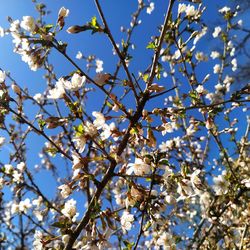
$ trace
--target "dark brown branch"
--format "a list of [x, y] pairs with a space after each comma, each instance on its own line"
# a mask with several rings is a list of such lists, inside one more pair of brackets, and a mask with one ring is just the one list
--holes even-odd
[[117, 46], [112, 34], [110, 30], [103, 12], [99, 2], [98, 0], [95, 0], [95, 3], [101, 18], [105, 28], [105, 31], [109, 38], [116, 52], [119, 57], [125, 71], [127, 75], [129, 82], [130, 80], [130, 85], [131, 87], [137, 102], [138, 102], [138, 97], [133, 81], [127, 66], [126, 64], [124, 55], [122, 55], [118, 47]]
[[157, 67], [158, 61], [160, 55], [160, 51], [163, 43], [164, 37], [168, 28], [168, 23], [170, 19], [171, 15], [172, 8], [175, 0], [169, 0], [168, 8], [166, 13], [164, 22], [162, 30], [160, 35], [159, 40], [157, 44], [157, 48], [155, 51], [151, 68], [149, 78], [147, 85], [150, 86], [152, 83], [155, 76], [156, 72], [155, 73]]
[[55, 144], [53, 140], [52, 140], [41, 130], [40, 130], [37, 128], [35, 126], [22, 116], [16, 112], [16, 111], [9, 107], [7, 107], [9, 111], [16, 115], [18, 117], [25, 123], [31, 127], [34, 131], [41, 135], [51, 143], [58, 151], [71, 161], [73, 161], [73, 158], [65, 152], [57, 145]]
[[[117, 166], [117, 162], [114, 160], [112, 160], [108, 169], [102, 180], [99, 185], [89, 205], [87, 210], [76, 228], [71, 235], [67, 244], [64, 249], [64, 250], [68, 250], [72, 249], [74, 243], [80, 234], [82, 230], [86, 227], [89, 222], [91, 215], [94, 211], [94, 209], [95, 205], [103, 191], [108, 182], [112, 179], [115, 168]], [[131, 130], [142, 116], [142, 112], [144, 108], [146, 103], [149, 99], [149, 95], [148, 92], [145, 92], [138, 105], [138, 109], [137, 110], [131, 118], [129, 127], [128, 127], [124, 136], [118, 147], [117, 154], [119, 156], [121, 155], [126, 147], [130, 136], [130, 132]]]
[[143, 233], [143, 226], [146, 213], [150, 200], [151, 193], [153, 188], [154, 182], [154, 177], [156, 170], [156, 168], [155, 168], [152, 174], [152, 178], [151, 180], [149, 193], [147, 198], [145, 206], [142, 212], [142, 216], [141, 221], [139, 233], [137, 237], [137, 239], [135, 243], [134, 250], [136, 250], [139, 243], [141, 237]]

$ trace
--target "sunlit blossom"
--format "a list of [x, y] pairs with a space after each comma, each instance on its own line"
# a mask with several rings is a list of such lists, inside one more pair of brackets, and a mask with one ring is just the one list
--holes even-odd
[[128, 167], [130, 167], [127, 171], [128, 174], [131, 174], [133, 171], [135, 175], [143, 175], [148, 174], [151, 170], [150, 165], [146, 164], [143, 160], [139, 158], [135, 158], [135, 162], [134, 163], [130, 163], [129, 162]]
[[59, 78], [59, 81], [57, 81], [55, 87], [53, 89], [49, 90], [49, 94], [46, 96], [50, 99], [57, 99], [62, 98], [65, 93], [65, 89], [64, 88], [63, 83]]
[[124, 211], [121, 217], [121, 224], [122, 228], [125, 232], [131, 230], [133, 224], [134, 218], [134, 216], [127, 211]]

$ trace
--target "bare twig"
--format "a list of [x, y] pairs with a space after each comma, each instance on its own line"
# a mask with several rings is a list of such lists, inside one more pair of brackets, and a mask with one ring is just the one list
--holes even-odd
[[131, 87], [135, 97], [138, 103], [138, 97], [133, 81], [130, 73], [128, 68], [126, 64], [124, 55], [122, 55], [118, 47], [117, 46], [112, 34], [110, 30], [105, 17], [102, 9], [98, 0], [95, 0], [95, 3], [101, 18], [105, 28], [105, 31], [107, 34], [116, 52], [119, 57], [125, 71], [127, 75]]

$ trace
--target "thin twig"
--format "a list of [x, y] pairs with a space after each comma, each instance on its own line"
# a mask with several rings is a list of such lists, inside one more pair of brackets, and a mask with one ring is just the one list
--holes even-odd
[[16, 112], [16, 111], [9, 107], [6, 107], [7, 109], [18, 117], [25, 123], [31, 127], [34, 131], [41, 135], [51, 143], [58, 151], [71, 161], [73, 161], [73, 158], [64, 151], [51, 139], [41, 130], [40, 130], [37, 128], [31, 123], [21, 115]]
[[138, 103], [138, 97], [133, 81], [126, 63], [124, 55], [122, 55], [118, 47], [117, 46], [112, 34], [110, 30], [103, 12], [99, 2], [100, 1], [96, 0], [95, 1], [96, 6], [101, 18], [105, 28], [105, 31], [109, 38], [116, 52], [120, 59], [124, 69], [127, 75], [129, 82], [130, 80], [130, 85], [134, 94], [135, 97]]
[[239, 250], [242, 250], [244, 246], [244, 240], [246, 236], [248, 229], [249, 226], [246, 224], [245, 225], [244, 230], [243, 230], [240, 244]]
[[161, 49], [164, 39], [166, 33], [168, 28], [168, 23], [170, 19], [171, 15], [172, 8], [175, 0], [169, 0], [168, 8], [166, 13], [164, 22], [162, 30], [160, 35], [159, 40], [157, 44], [157, 48], [155, 51], [151, 68], [149, 76], [149, 79], [147, 83], [147, 87], [151, 85], [155, 76], [156, 72], [155, 73], [158, 62], [158, 61], [160, 54]]

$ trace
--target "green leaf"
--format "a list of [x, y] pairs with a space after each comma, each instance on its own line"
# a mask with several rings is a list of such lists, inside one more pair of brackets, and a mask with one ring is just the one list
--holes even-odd
[[47, 148], [44, 150], [52, 155], [52, 157], [56, 157], [55, 156], [58, 151], [56, 148], [54, 148], [50, 147], [52, 148]]
[[109, 101], [106, 101], [106, 105], [110, 108], [114, 107], [113, 106]]
[[92, 34], [96, 33], [97, 32], [104, 32], [104, 30], [101, 26], [97, 21], [97, 20], [96, 16], [93, 16], [90, 22], [83, 26], [82, 27], [82, 31], [88, 30], [92, 30]]
[[42, 131], [43, 130], [45, 125], [46, 125], [46, 122], [44, 120], [40, 119], [38, 121], [39, 127]]
[[66, 224], [64, 221], [62, 222], [56, 222], [51, 225], [52, 227], [61, 228], [65, 228]]
[[48, 24], [44, 26], [44, 27], [47, 33], [52, 27], [53, 29], [54, 25], [52, 24]]
[[146, 48], [149, 49], [156, 49], [157, 47], [157, 46], [154, 42], [150, 42], [147, 46]]
[[144, 74], [142, 78], [144, 82], [148, 82], [147, 81], [149, 77], [149, 74]]
[[78, 126], [74, 126], [74, 129], [76, 133], [76, 136], [80, 136], [84, 134], [84, 129], [83, 124], [79, 124]]
[[134, 242], [130, 242], [126, 240], [123, 241], [123, 242], [126, 247], [126, 248], [123, 249], [125, 250], [131, 250], [134, 245]]
[[91, 24], [93, 28], [98, 28], [99, 27], [96, 16], [92, 17], [90, 24]]
[[168, 166], [169, 165], [169, 161], [165, 159], [163, 159], [159, 161], [159, 164], [163, 165], [167, 165]]

